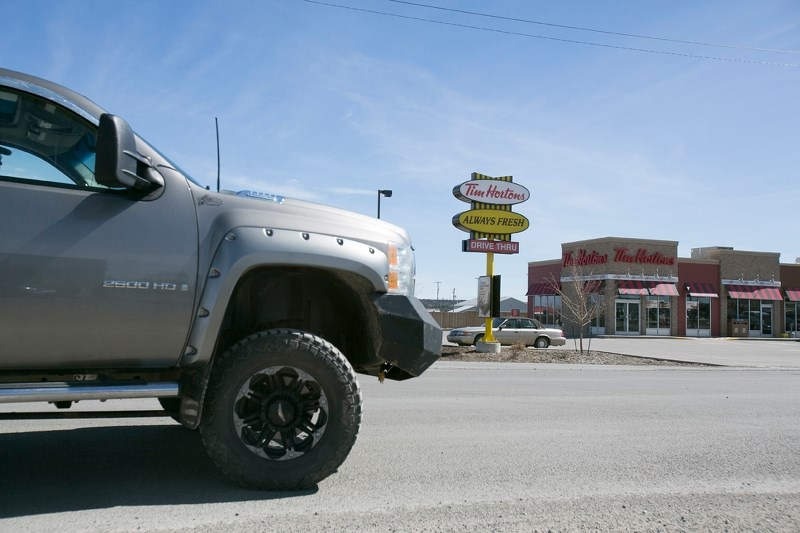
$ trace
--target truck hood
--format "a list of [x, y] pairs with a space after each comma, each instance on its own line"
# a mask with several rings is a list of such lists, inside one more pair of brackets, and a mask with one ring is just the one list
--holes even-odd
[[[411, 242], [407, 232], [403, 228], [369, 216], [327, 205], [269, 194], [250, 191], [233, 192], [229, 191], [215, 192], [206, 190], [190, 183], [198, 208], [198, 217], [202, 225], [207, 224], [225, 231], [238, 227], [261, 227], [313, 233], [345, 238], [376, 246], [382, 247], [389, 241], [410, 246]], [[204, 209], [207, 205], [210, 209]]]

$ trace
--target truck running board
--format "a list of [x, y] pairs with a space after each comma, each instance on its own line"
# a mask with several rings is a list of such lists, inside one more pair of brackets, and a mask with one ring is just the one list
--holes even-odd
[[62, 382], [38, 382], [30, 383], [0, 384], [0, 403], [41, 402], [41, 401], [52, 402], [90, 400], [128, 399], [174, 397], [180, 397], [179, 383], [175, 382], [104, 384], [78, 384]]
[[67, 419], [89, 419], [112, 418], [141, 418], [162, 417], [171, 416], [166, 411], [160, 410], [141, 410], [119, 411], [61, 411], [35, 412], [7, 412], [0, 413], [0, 420], [44, 420]]

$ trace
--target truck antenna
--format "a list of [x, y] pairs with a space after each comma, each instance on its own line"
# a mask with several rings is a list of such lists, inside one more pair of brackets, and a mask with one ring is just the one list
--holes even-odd
[[220, 153], [219, 134], [219, 130], [218, 119], [219, 118], [215, 117], [216, 137], [217, 159], [217, 192], [221, 191], [220, 190]]

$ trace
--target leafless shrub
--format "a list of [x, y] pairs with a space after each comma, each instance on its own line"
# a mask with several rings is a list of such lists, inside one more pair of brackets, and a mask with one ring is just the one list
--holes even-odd
[[510, 350], [512, 356], [515, 357], [519, 357], [526, 349], [526, 345], [522, 342], [521, 341], [511, 345]]
[[591, 325], [593, 319], [599, 315], [602, 311], [604, 303], [603, 289], [608, 290], [608, 286], [602, 287], [602, 281], [594, 274], [592, 270], [583, 265], [572, 263], [569, 267], [569, 275], [558, 280], [551, 274], [547, 282], [555, 293], [561, 297], [562, 308], [576, 327], [579, 340], [579, 353], [584, 353], [583, 340]]

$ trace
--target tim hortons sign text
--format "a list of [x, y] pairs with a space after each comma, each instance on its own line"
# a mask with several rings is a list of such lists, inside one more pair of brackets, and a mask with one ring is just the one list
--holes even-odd
[[[616, 263], [659, 265], [675, 266], [675, 257], [666, 256], [658, 252], [650, 252], [646, 249], [640, 247], [635, 253], [626, 248], [614, 248], [614, 252], [612, 260]], [[607, 264], [609, 260], [609, 254], [600, 254], [596, 251], [588, 252], [582, 249], [575, 254], [572, 252], [565, 253], [563, 257], [563, 266], [585, 266]]]
[[453, 195], [460, 200], [466, 202], [478, 202], [496, 205], [512, 205], [524, 202], [528, 200], [530, 196], [528, 189], [521, 185], [508, 181], [492, 179], [469, 180], [453, 188]]

